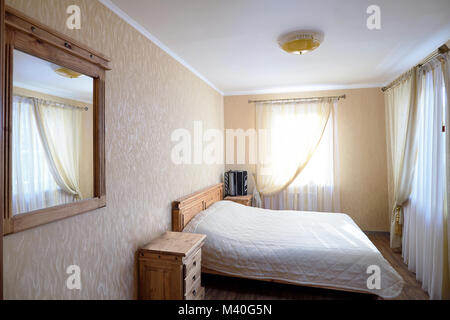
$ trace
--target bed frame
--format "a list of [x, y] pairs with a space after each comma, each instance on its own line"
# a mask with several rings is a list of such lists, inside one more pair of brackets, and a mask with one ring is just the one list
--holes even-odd
[[[181, 232], [185, 227], [197, 214], [211, 206], [211, 205], [217, 201], [223, 200], [223, 183], [220, 183], [181, 198], [172, 203], [172, 230], [176, 232]], [[372, 296], [372, 297], [377, 298], [377, 296], [366, 292], [356, 290], [346, 289], [315, 285], [306, 285], [274, 279], [264, 279], [248, 278], [249, 279], [272, 282], [307, 287], [313, 287], [317, 288], [363, 294]], [[202, 266], [202, 273], [231, 277], [242, 278], [246, 278], [242, 276], [232, 275], [208, 269]]]
[[184, 228], [195, 215], [208, 208], [214, 203], [218, 201], [223, 200], [223, 182], [204, 189], [189, 195], [181, 198], [177, 200], [172, 203], [172, 230], [176, 232], [181, 232]]

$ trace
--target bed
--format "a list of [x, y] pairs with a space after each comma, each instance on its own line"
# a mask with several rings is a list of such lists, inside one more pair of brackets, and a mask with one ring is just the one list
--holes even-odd
[[[404, 281], [348, 215], [337, 213], [328, 213], [297, 211], [278, 211], [244, 206], [230, 201], [223, 201], [223, 186], [218, 184], [173, 202], [172, 219], [174, 231], [206, 234], [207, 238], [202, 251], [202, 271], [208, 273], [316, 287], [371, 294], [386, 298], [394, 298], [401, 293]], [[373, 280], [375, 271], [379, 271], [380, 279], [380, 288], [375, 287], [377, 282]], [[369, 277], [371, 286], [367, 285]]]

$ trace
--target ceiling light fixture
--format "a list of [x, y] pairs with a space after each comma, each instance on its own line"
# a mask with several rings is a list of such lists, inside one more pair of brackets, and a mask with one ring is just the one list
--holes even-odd
[[319, 47], [323, 40], [323, 35], [321, 32], [309, 31], [295, 31], [283, 35], [278, 39], [278, 43], [281, 49], [289, 53], [301, 55], [309, 52], [314, 50]]
[[59, 65], [52, 64], [52, 67], [53, 71], [59, 75], [64, 77], [73, 79], [74, 78], [78, 78], [82, 75], [81, 74], [68, 68], [59, 66]]

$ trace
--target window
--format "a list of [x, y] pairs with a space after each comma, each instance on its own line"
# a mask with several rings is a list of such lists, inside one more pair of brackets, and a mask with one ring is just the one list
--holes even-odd
[[[277, 115], [274, 119], [272, 135], [273, 161], [275, 167], [279, 163], [282, 167], [285, 163], [284, 158], [295, 159], [295, 148], [301, 148], [308, 143], [308, 134], [314, 127], [318, 126], [320, 121], [319, 117], [308, 117], [307, 121], [303, 116], [292, 117], [292, 115]], [[291, 185], [291, 188], [296, 187], [309, 185], [328, 186], [333, 186], [334, 164], [334, 149], [333, 118], [331, 115], [321, 139], [321, 141], [309, 162], [296, 179]], [[283, 137], [296, 136], [295, 145], [285, 145], [291, 141], [283, 138]], [[282, 171], [281, 167], [277, 171]]]
[[59, 187], [54, 178], [47, 163], [47, 158], [45, 153], [37, 126], [32, 100], [30, 98], [15, 96], [13, 100], [12, 125], [12, 161], [13, 165], [12, 170], [12, 212], [13, 216], [19, 214], [72, 202], [75, 200], [74, 196], [64, 191]]
[[[275, 209], [286, 209], [320, 211], [339, 211], [339, 194], [337, 186], [337, 170], [335, 170], [337, 155], [337, 140], [335, 122], [335, 114], [338, 104], [326, 100], [322, 102], [304, 103], [296, 103], [270, 106], [257, 105], [257, 116], [258, 128], [269, 129], [259, 133], [258, 145], [260, 158], [262, 154], [262, 163], [257, 170], [257, 175], [259, 191], [263, 196], [263, 207]], [[261, 186], [267, 186], [270, 187], [262, 190]], [[295, 177], [299, 169], [300, 173]], [[268, 188], [272, 192], [266, 192]]]
[[317, 149], [309, 162], [293, 183], [291, 187], [308, 186], [306, 185], [326, 186], [331, 187], [334, 183], [334, 157], [335, 141], [333, 132], [334, 128], [333, 119], [330, 118], [325, 129], [325, 131], [321, 141]]

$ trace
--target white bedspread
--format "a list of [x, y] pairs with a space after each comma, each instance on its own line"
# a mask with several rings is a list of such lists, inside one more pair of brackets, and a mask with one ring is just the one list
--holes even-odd
[[[198, 214], [185, 228], [184, 232], [207, 234], [207, 238], [202, 251], [202, 266], [223, 273], [257, 279], [273, 279], [308, 285], [316, 285], [370, 292], [385, 298], [395, 297], [401, 293], [403, 286], [403, 280], [349, 216], [344, 214], [297, 211], [279, 211], [247, 207], [228, 201], [218, 201], [206, 210]], [[381, 289], [368, 289], [367, 280], [371, 274], [367, 273], [368, 266], [377, 265], [381, 272]]]

